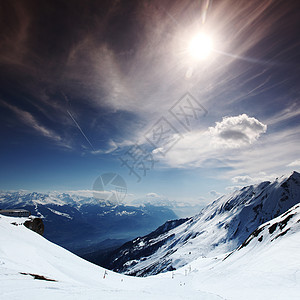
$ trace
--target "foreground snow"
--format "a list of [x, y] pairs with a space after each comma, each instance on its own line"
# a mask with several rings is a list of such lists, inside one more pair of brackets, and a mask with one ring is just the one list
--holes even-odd
[[[199, 258], [183, 268], [175, 271], [144, 278], [130, 277], [109, 271], [85, 261], [62, 248], [52, 243], [21, 225], [23, 219], [0, 216], [0, 299], [147, 299], [264, 299], [299, 299], [300, 279], [300, 205], [296, 205], [285, 214], [259, 227], [258, 234], [249, 237], [244, 246], [225, 256], [210, 258]], [[55, 281], [35, 280], [33, 274]]]
[[[105, 270], [82, 259], [62, 248], [52, 243], [21, 225], [17, 226], [10, 223], [21, 224], [23, 219], [0, 216], [0, 299], [104, 299], [165, 299], [169, 298], [176, 299], [219, 299], [221, 298], [213, 294], [204, 292], [200, 289], [194, 290], [190, 290], [181, 283], [181, 276], [174, 280], [170, 279], [170, 275], [164, 278], [147, 278], [149, 279], [129, 277], [108, 271], [104, 279]], [[25, 275], [20, 273], [35, 274], [55, 281], [36, 280], [30, 275]]]
[[216, 258], [214, 263], [210, 263], [211, 259], [199, 259], [191, 264], [191, 269], [196, 271], [192, 279], [193, 287], [205, 287], [205, 291], [213, 291], [228, 299], [300, 299], [300, 204], [297, 204], [287, 212], [269, 222], [262, 225], [246, 240], [244, 244], [224, 258], [216, 260]]

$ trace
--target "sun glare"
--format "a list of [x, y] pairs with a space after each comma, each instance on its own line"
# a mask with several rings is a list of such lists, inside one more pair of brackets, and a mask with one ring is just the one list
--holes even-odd
[[189, 52], [195, 59], [202, 60], [207, 58], [210, 54], [212, 50], [212, 41], [210, 37], [204, 34], [198, 34], [198, 35], [194, 37], [191, 41], [189, 45]]

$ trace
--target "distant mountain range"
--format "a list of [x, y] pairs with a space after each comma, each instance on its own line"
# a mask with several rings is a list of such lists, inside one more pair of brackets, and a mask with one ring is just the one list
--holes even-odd
[[44, 236], [51, 241], [69, 250], [82, 256], [97, 251], [98, 254], [108, 249], [112, 249], [137, 236], [147, 234], [166, 221], [172, 219], [177, 218], [176, 214], [169, 208], [160, 206], [153, 206], [149, 204], [138, 206], [140, 207], [120, 205], [116, 206], [105, 202], [101, 202], [97, 199], [74, 193], [43, 193], [21, 191], [17, 192], [0, 192], [0, 209], [20, 208], [29, 210], [32, 214], [42, 218], [45, 226]]
[[278, 178], [273, 182], [266, 181], [259, 184], [245, 187], [228, 195], [222, 196], [202, 210], [198, 215], [187, 219], [181, 219], [167, 222], [151, 233], [145, 236], [136, 238], [108, 254], [105, 262], [101, 261], [102, 265], [112, 270], [130, 275], [146, 276], [177, 269], [201, 258], [210, 258], [241, 251], [242, 248], [251, 247], [255, 240], [259, 244], [269, 243], [286, 234], [289, 230], [292, 231], [293, 224], [300, 222], [294, 215], [299, 216], [300, 188], [300, 174], [294, 171], [290, 176]]

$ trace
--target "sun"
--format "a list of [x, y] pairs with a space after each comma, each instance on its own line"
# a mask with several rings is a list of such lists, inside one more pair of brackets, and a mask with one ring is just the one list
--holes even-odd
[[188, 48], [189, 52], [193, 58], [198, 59], [196, 60], [201, 60], [205, 59], [209, 56], [212, 51], [212, 41], [210, 37], [202, 33], [197, 35], [191, 40], [191, 41]]

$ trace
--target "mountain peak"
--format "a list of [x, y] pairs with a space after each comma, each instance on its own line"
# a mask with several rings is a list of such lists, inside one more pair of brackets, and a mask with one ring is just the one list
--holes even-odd
[[293, 171], [289, 178], [291, 178], [300, 179], [300, 173], [296, 172], [298, 171]]
[[191, 218], [175, 227], [156, 236], [150, 234], [115, 251], [110, 267], [114, 270], [130, 275], [145, 276], [152, 275], [169, 270], [177, 269], [201, 257], [214, 257], [232, 251], [241, 245], [249, 236], [254, 231], [261, 225], [283, 214], [295, 205], [299, 203], [300, 195], [300, 174], [294, 171], [289, 177], [282, 177], [272, 182], [263, 182], [259, 184], [249, 186], [219, 198], [202, 210], [201, 213]]

